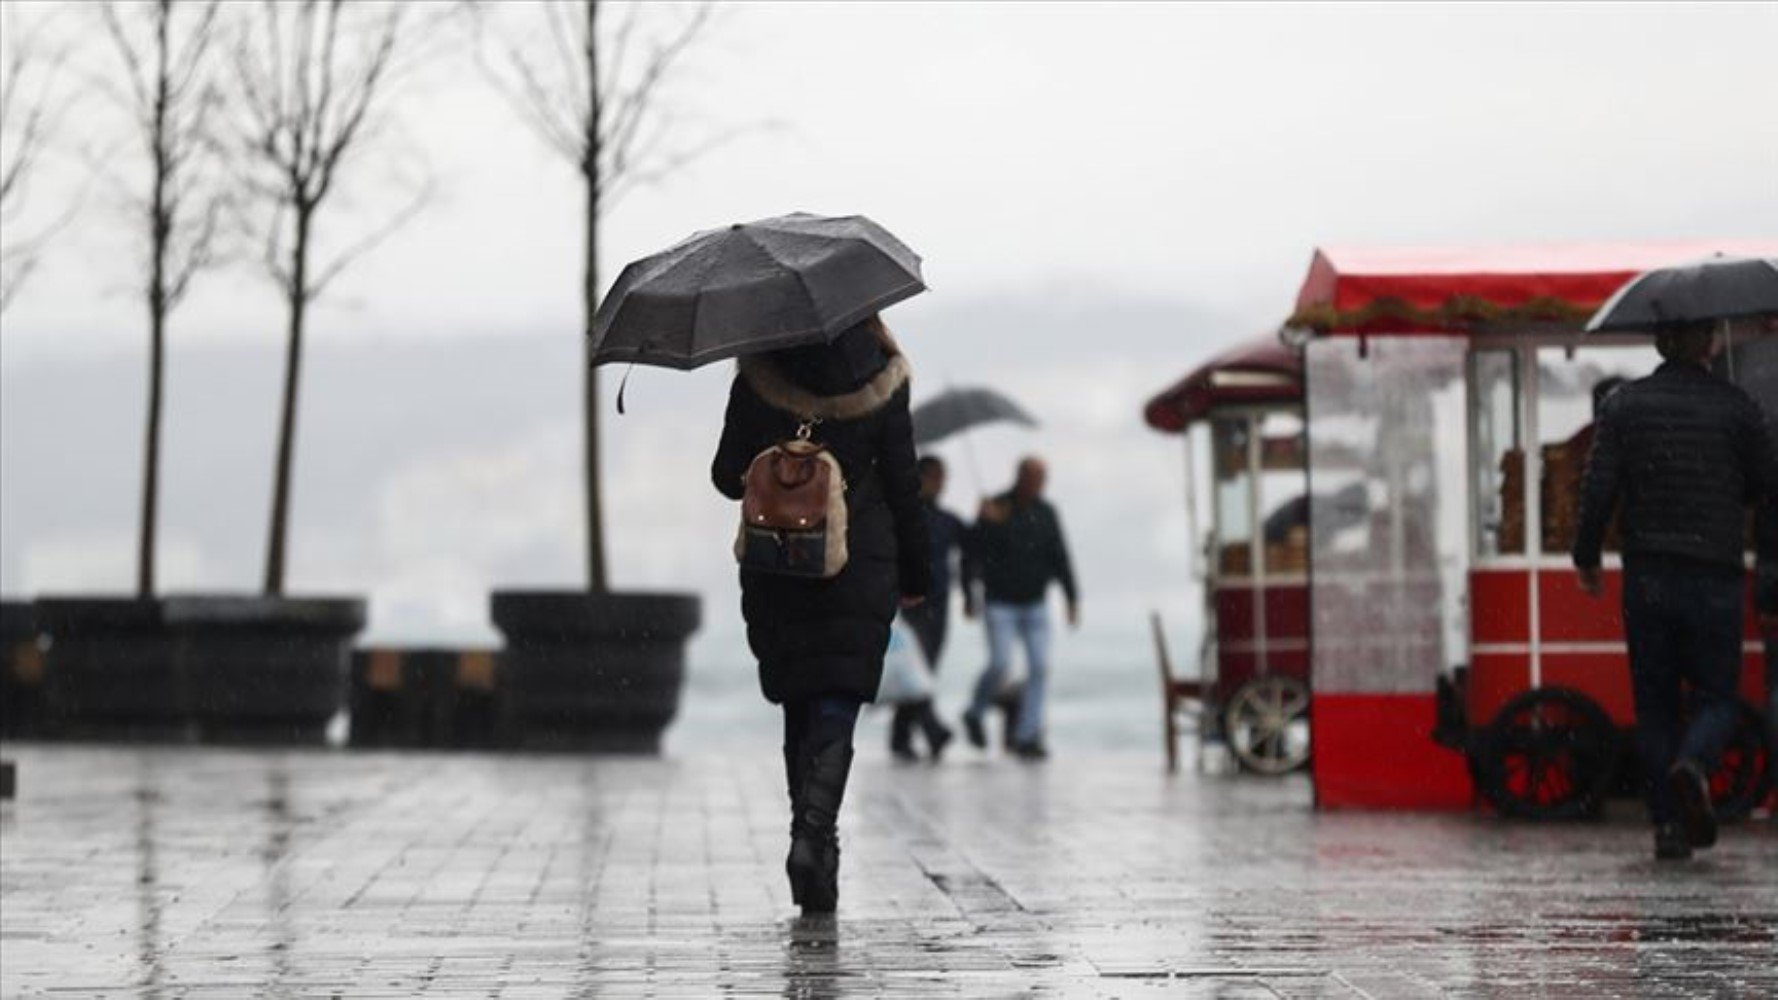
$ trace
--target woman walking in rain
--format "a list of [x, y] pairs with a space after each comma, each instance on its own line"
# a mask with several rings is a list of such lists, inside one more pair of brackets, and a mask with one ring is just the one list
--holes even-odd
[[[909, 366], [875, 314], [826, 343], [751, 355], [740, 360], [711, 474], [716, 488], [729, 499], [747, 501], [758, 481], [750, 476], [786, 441], [816, 444], [837, 462], [844, 509], [826, 520], [845, 539], [843, 567], [831, 575], [773, 572], [742, 556], [742, 609], [764, 696], [784, 711], [784, 756], [791, 807], [791, 843], [786, 865], [793, 898], [805, 913], [832, 913], [837, 906], [839, 858], [837, 822], [853, 756], [853, 731], [861, 705], [875, 698], [895, 609], [919, 605], [930, 588], [929, 544], [909, 415]], [[831, 545], [817, 558], [834, 556]]]

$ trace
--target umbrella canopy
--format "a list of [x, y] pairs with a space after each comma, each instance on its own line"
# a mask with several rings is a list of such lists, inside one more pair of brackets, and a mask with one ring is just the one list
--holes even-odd
[[1410, 247], [1336, 247], [1316, 249], [1288, 325], [1332, 336], [1417, 336], [1562, 329], [1576, 330], [1626, 282], [1648, 269], [1716, 253], [1778, 257], [1778, 243], [1768, 239], [1516, 245], [1438, 248]]
[[915, 444], [930, 444], [976, 426], [992, 422], [1007, 421], [1029, 426], [1037, 426], [1037, 421], [1010, 399], [988, 388], [963, 388], [948, 390], [919, 405], [911, 413]]
[[1675, 323], [1712, 322], [1778, 314], [1778, 258], [1728, 256], [1719, 254], [1702, 260], [1646, 271], [1623, 285], [1598, 311], [1585, 326], [1588, 332], [1617, 331], [1645, 331]]
[[863, 216], [835, 217], [794, 214], [700, 232], [666, 250], [626, 266], [594, 317], [590, 362], [595, 365], [624, 361], [686, 370], [726, 358], [827, 341], [876, 312], [924, 290], [918, 255], [881, 227]]
[[1158, 431], [1180, 433], [1221, 406], [1267, 404], [1279, 405], [1300, 404], [1303, 399], [1303, 372], [1301, 354], [1285, 346], [1275, 333], [1253, 339], [1206, 362], [1147, 403], [1143, 413], [1148, 424]]

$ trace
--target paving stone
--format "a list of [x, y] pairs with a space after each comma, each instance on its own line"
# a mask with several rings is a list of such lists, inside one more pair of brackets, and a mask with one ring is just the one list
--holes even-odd
[[1778, 996], [1778, 830], [1768, 823], [1729, 829], [1720, 847], [1686, 866], [1655, 865], [1644, 829], [1627, 813], [1603, 824], [1524, 827], [1478, 816], [1314, 814], [1305, 782], [1166, 777], [1150, 758], [1063, 756], [1040, 768], [964, 756], [935, 769], [861, 760], [844, 817], [845, 871], [838, 919], [797, 918], [781, 873], [787, 826], [776, 751], [683, 760], [20, 746], [6, 748], [33, 780], [0, 811], [0, 997], [249, 997], [1144, 997], [1291, 998]]

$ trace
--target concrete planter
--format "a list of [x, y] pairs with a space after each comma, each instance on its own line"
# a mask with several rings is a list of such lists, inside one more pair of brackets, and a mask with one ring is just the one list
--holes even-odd
[[351, 642], [365, 623], [365, 603], [359, 599], [269, 598], [250, 596], [193, 596], [143, 600], [127, 598], [49, 598], [36, 602], [39, 631], [50, 640], [46, 660], [50, 714], [57, 727], [70, 736], [280, 743], [319, 743], [329, 720], [346, 705]]
[[526, 591], [501, 591], [491, 595], [491, 618], [506, 640], [496, 673], [502, 743], [516, 747], [626, 753], [658, 753], [661, 735], [676, 714], [684, 673], [685, 643], [701, 624], [701, 602], [697, 595]]

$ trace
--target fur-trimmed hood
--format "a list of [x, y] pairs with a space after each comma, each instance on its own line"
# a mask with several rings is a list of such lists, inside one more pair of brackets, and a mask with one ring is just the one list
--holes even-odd
[[742, 358], [738, 363], [739, 374], [756, 394], [769, 405], [803, 419], [852, 420], [864, 417], [882, 408], [911, 379], [911, 367], [892, 339], [884, 338], [883, 346], [889, 358], [884, 368], [858, 389], [838, 396], [818, 395], [795, 384], [775, 365], [764, 356]]

